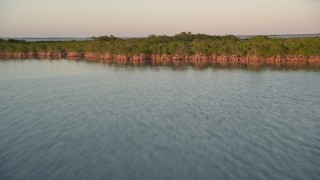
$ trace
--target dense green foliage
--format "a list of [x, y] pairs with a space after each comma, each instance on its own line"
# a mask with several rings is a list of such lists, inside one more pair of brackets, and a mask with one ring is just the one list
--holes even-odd
[[84, 41], [72, 41], [36, 42], [28, 42], [17, 40], [0, 40], [0, 52], [73, 52], [82, 52], [105, 53], [129, 55], [136, 54], [177, 54], [182, 55], [201, 54], [206, 55], [215, 54], [238, 55], [256, 55], [264, 57], [267, 57], [275, 55], [320, 55], [320, 37], [304, 38], [293, 38], [287, 39], [273, 38], [269, 38], [265, 36], [256, 36], [249, 39], [240, 39], [233, 35], [221, 36], [213, 36], [202, 34], [193, 34], [183, 32], [174, 36], [170, 36], [160, 35], [161, 36], [151, 35], [146, 38], [139, 38], [123, 39], [110, 36], [93, 37], [92, 40]]

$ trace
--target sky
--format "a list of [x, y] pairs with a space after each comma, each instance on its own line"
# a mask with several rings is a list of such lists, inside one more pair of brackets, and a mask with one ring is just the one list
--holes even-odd
[[299, 34], [320, 33], [320, 0], [0, 0], [0, 37], [86, 37], [106, 35], [114, 35], [118, 37], [141, 37], [153, 34], [160, 35], [173, 35], [182, 32], [203, 33], [213, 35], [224, 35], [228, 34], [241, 35], [252, 35], [293, 34]]

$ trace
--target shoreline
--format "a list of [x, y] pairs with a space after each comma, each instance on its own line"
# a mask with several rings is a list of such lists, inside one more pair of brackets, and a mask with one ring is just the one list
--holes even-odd
[[90, 61], [102, 62], [115, 61], [121, 63], [129, 62], [136, 63], [154, 62], [155, 63], [169, 63], [167, 62], [179, 63], [180, 62], [185, 63], [204, 64], [202, 63], [237, 64], [246, 65], [257, 64], [276, 65], [280, 64], [293, 65], [311, 65], [320, 66], [320, 56], [287, 55], [283, 56], [278, 55], [269, 57], [264, 57], [244, 55], [221, 55], [217, 54], [207, 55], [198, 54], [192, 55], [182, 55], [174, 54], [176, 55], [158, 54], [146, 54], [126, 55], [105, 53], [75, 52], [61, 53], [63, 52], [31, 52], [27, 53], [13, 52], [0, 52], [0, 58], [4, 58], [29, 59], [35, 58], [42, 59], [84, 59]]
[[303, 65], [308, 64], [320, 65], [320, 37], [284, 39], [278, 38], [270, 38], [266, 36], [255, 36], [248, 39], [240, 39], [234, 35], [218, 36], [214, 36], [203, 34], [193, 34], [189, 32], [182, 32], [173, 36], [158, 35], [151, 35], [146, 38], [121, 39], [114, 36], [106, 36], [94, 37], [90, 40], [84, 41], [67, 41], [45, 42], [28, 42], [11, 39], [5, 40], [0, 40], [0, 57], [5, 58], [19, 58], [60, 59], [64, 58], [71, 59], [84, 59], [91, 61], [103, 62], [107, 61], [143, 63], [147, 61], [154, 63], [166, 63], [171, 62], [178, 63], [182, 62], [187, 63], [196, 63], [203, 64], [205, 63], [238, 64], [299, 64]]

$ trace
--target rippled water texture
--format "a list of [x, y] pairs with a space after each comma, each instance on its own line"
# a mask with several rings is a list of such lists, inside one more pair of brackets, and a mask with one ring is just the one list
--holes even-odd
[[319, 179], [320, 172], [320, 72], [311, 70], [278, 70], [264, 69], [256, 71], [245, 69], [222, 69], [208, 68], [200, 69], [191, 67], [177, 68], [161, 66], [121, 66], [89, 63], [84, 61], [50, 60], [1, 60], [0, 68], [0, 179], [46, 179], [73, 180], [88, 179], [92, 180], [99, 179], [179, 179], [183, 180], [206, 179]]

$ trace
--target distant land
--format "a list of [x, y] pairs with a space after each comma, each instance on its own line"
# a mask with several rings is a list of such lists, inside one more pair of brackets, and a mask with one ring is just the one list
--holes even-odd
[[239, 36], [230, 35], [220, 36], [215, 36], [204, 34], [193, 34], [189, 32], [182, 32], [173, 36], [159, 35], [151, 35], [147, 37], [125, 37], [105, 36], [86, 38], [34, 38], [4, 39], [0, 40], [0, 57], [5, 58], [17, 58], [26, 59], [30, 58], [51, 59], [60, 59], [64, 58], [71, 59], [83, 59], [101, 62], [113, 61], [126, 63], [129, 62], [142, 63], [147, 62], [160, 63], [164, 64], [169, 62], [180, 63], [195, 63], [199, 64], [212, 63], [253, 64], [297, 64], [306, 65], [311, 64], [320, 66], [320, 34], [277, 35]]
[[[93, 38], [91, 37], [22, 37], [24, 38], [18, 37], [1, 37], [1, 39], [9, 39], [24, 40], [28, 42], [47, 41], [83, 41], [90, 40]], [[271, 38], [295, 38], [314, 37], [320, 37], [320, 33], [316, 33], [312, 34], [290, 34], [272, 35], [264, 35]], [[248, 39], [258, 35], [234, 35], [240, 39]], [[137, 38], [139, 39], [148, 38], [146, 37], [120, 37], [118, 38], [127, 39]]]

